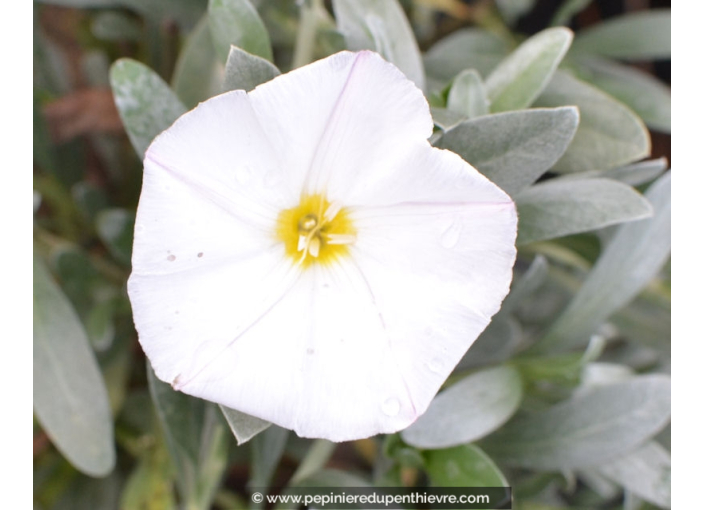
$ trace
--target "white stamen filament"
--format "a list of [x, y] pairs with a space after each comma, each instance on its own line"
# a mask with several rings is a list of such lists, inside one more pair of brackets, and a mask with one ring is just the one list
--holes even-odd
[[336, 245], [340, 245], [353, 244], [356, 240], [356, 236], [351, 234], [329, 234], [325, 235], [326, 244]]
[[332, 202], [328, 207], [324, 213], [323, 217], [325, 221], [330, 222], [334, 219], [342, 208], [342, 204], [339, 202]]

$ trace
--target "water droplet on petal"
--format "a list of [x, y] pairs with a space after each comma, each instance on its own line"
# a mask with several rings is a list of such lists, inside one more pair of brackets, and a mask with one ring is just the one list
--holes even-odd
[[454, 247], [459, 241], [462, 229], [462, 225], [459, 219], [455, 218], [451, 224], [445, 229], [441, 235], [440, 240], [441, 245], [445, 248], [449, 249]]
[[140, 233], [144, 232], [145, 230], [145, 229], [144, 225], [140, 224], [139, 224], [135, 226], [135, 232]]
[[434, 358], [429, 362], [427, 366], [430, 371], [434, 373], [439, 373], [443, 367], [443, 363], [442, 359], [438, 358]]
[[395, 398], [389, 398], [382, 404], [382, 410], [385, 415], [392, 417], [398, 415], [400, 411], [400, 402]]
[[176, 260], [176, 256], [172, 254], [171, 254], [167, 256], [167, 260], [171, 262], [175, 261]]
[[306, 351], [307, 354], [310, 355], [314, 354], [314, 349], [310, 348], [309, 347]]

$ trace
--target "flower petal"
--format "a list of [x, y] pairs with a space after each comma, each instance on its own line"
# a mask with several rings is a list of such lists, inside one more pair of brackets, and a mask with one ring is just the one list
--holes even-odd
[[423, 413], [438, 389], [498, 309], [509, 288], [516, 254], [515, 245], [517, 222], [515, 206], [506, 194], [453, 153], [436, 149], [418, 148], [400, 167], [407, 177], [396, 179], [398, 186], [369, 194], [370, 200], [392, 204], [355, 210], [352, 216], [357, 232], [357, 241], [353, 247], [352, 254], [375, 296], [379, 312], [384, 317], [393, 353], [419, 413]]
[[146, 154], [142, 194], [137, 214], [132, 262], [133, 269], [128, 288], [140, 341], [161, 380], [172, 382], [179, 376], [190, 376], [209, 362], [212, 356], [256, 320], [285, 292], [292, 266], [273, 234], [283, 199], [283, 192], [266, 173], [280, 170], [250, 108], [246, 94], [236, 91], [216, 97], [183, 116], [153, 142]]
[[212, 98], [180, 117], [171, 127], [156, 138], [145, 154], [145, 171], [155, 171], [157, 166], [174, 179], [180, 180], [189, 185], [193, 191], [220, 205], [228, 212], [260, 226], [267, 226], [276, 219], [279, 210], [290, 202], [292, 197], [286, 195], [283, 180], [284, 165], [278, 159], [250, 104], [249, 98], [244, 91], [236, 90]]
[[289, 293], [260, 321], [222, 352], [208, 368], [180, 389], [184, 392], [223, 404], [294, 430], [302, 437], [321, 437], [336, 441], [358, 439], [380, 433], [398, 431], [413, 422], [417, 416], [413, 401], [390, 348], [383, 322], [364, 279], [350, 258], [331, 266], [315, 266], [304, 272]]
[[428, 105], [421, 91], [395, 67], [382, 59], [378, 54], [368, 51], [356, 53], [342, 52], [289, 73], [260, 86], [250, 93], [252, 104], [278, 153], [280, 160], [287, 162], [287, 174], [293, 190], [313, 194], [325, 191], [329, 200], [342, 200], [351, 180], [360, 181], [384, 168], [386, 161], [398, 155], [396, 148], [408, 139], [425, 140], [431, 135], [433, 125]]

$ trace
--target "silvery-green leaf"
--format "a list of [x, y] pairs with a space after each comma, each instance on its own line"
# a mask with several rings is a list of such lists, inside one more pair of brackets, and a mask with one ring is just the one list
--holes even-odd
[[581, 383], [581, 388], [586, 388], [599, 385], [611, 384], [628, 380], [635, 376], [635, 372], [628, 366], [614, 363], [596, 362], [586, 363], [582, 370]]
[[639, 59], [643, 60], [662, 59], [669, 59], [671, 54], [671, 10], [649, 10], [632, 13], [609, 19], [579, 32], [573, 44], [573, 52], [578, 53], [590, 53], [622, 59]]
[[559, 180], [585, 179], [604, 178], [618, 181], [631, 186], [639, 186], [650, 182], [661, 175], [668, 167], [668, 160], [664, 157], [656, 159], [648, 160], [608, 170], [600, 171], [592, 171], [560, 175]]
[[558, 160], [569, 146], [579, 123], [579, 115], [576, 108], [536, 109], [491, 115], [469, 120], [458, 125], [444, 134], [437, 145], [457, 153], [510, 195], [514, 196], [523, 189], [534, 182]]
[[545, 281], [548, 275], [548, 263], [545, 257], [541, 255], [537, 255], [526, 271], [518, 278], [514, 278], [510, 291], [502, 304], [500, 313], [505, 313], [513, 311], [525, 299], [538, 289]]
[[208, 510], [227, 462], [227, 435], [218, 409], [214, 404], [173, 390], [170, 385], [159, 380], [148, 363], [147, 374], [149, 390], [165, 435], [167, 444], [177, 475], [177, 487], [185, 507], [197, 510]]
[[537, 381], [552, 381], [560, 384], [573, 386], [577, 384], [583, 374], [584, 366], [599, 357], [603, 351], [605, 340], [598, 335], [594, 335], [584, 353], [574, 352], [532, 357], [528, 356], [517, 358], [514, 362], [523, 377], [528, 380]]
[[628, 306], [622, 309], [611, 317], [608, 321], [617, 327], [620, 334], [626, 338], [637, 341], [638, 345], [656, 348], [660, 353], [669, 353], [671, 348], [671, 310], [669, 304], [661, 304], [648, 297], [647, 293], [642, 293], [641, 296], [632, 301]]
[[230, 428], [236, 439], [238, 446], [247, 442], [255, 436], [269, 427], [271, 423], [261, 419], [221, 405], [220, 408], [227, 421]]
[[33, 322], [33, 400], [36, 416], [49, 437], [66, 458], [79, 470], [90, 476], [101, 477], [112, 471], [115, 463], [115, 451], [113, 443], [113, 427], [106, 387], [84, 330], [76, 314], [42, 262], [35, 255], [33, 274], [34, 317]]
[[453, 448], [428, 451], [424, 453], [425, 465], [432, 486], [447, 487], [507, 487], [509, 483], [490, 457], [475, 445], [469, 444], [457, 446]]
[[466, 119], [465, 115], [444, 108], [436, 107], [431, 107], [431, 114], [433, 118], [434, 124], [442, 130], [447, 131], [457, 126]]
[[249, 53], [239, 48], [232, 46], [226, 63], [224, 80], [221, 88], [222, 92], [239, 89], [249, 91], [253, 89], [258, 85], [266, 82], [274, 78], [280, 74], [278, 68], [265, 59]]
[[645, 500], [661, 507], [670, 507], [671, 501], [671, 459], [667, 451], [660, 445], [654, 441], [650, 441], [627, 455], [597, 467], [598, 472], [626, 488]]
[[112, 255], [117, 261], [126, 266], [130, 266], [133, 238], [135, 217], [134, 213], [125, 209], [114, 208], [101, 211], [96, 218], [96, 227], [99, 237], [107, 247]]
[[564, 0], [553, 17], [551, 24], [552, 26], [567, 25], [572, 17], [584, 9], [592, 0]]
[[621, 226], [605, 249], [580, 289], [543, 339], [535, 346], [536, 350], [550, 350], [556, 347], [567, 348], [583, 343], [609, 316], [632, 300], [660, 270], [669, 257], [671, 241], [671, 200], [670, 196], [671, 178], [669, 172], [652, 184], [645, 195], [653, 207], [654, 217]]
[[486, 79], [486, 90], [491, 103], [491, 112], [499, 112], [523, 109], [529, 107], [549, 82], [554, 72], [569, 48], [573, 35], [570, 30], [562, 27], [556, 27], [544, 30], [533, 36], [524, 42], [498, 65]]
[[252, 439], [251, 448], [252, 457], [251, 466], [251, 472], [249, 482], [249, 486], [253, 488], [268, 488], [270, 484], [275, 471], [284, 452], [289, 433], [289, 431], [277, 426], [271, 426], [261, 433]]
[[669, 88], [651, 75], [635, 68], [626, 66], [604, 59], [589, 58], [580, 60], [579, 76], [609, 94], [633, 110], [650, 127], [658, 131], [669, 133], [671, 129], [671, 93]]
[[437, 395], [425, 413], [412, 425], [401, 433], [402, 437], [406, 443], [419, 448], [432, 449], [444, 448], [474, 441], [488, 435], [507, 421], [519, 406], [522, 396], [520, 375], [514, 368], [503, 366], [479, 371], [465, 378]]
[[662, 174], [668, 167], [668, 163], [667, 158], [663, 157], [657, 159], [645, 161], [629, 165], [606, 171], [603, 173], [603, 177], [619, 181], [632, 186], [639, 186], [649, 182]]
[[204, 15], [187, 38], [176, 62], [172, 83], [173, 89], [182, 102], [189, 108], [195, 107], [199, 103], [219, 93], [222, 80], [222, 65], [216, 57], [209, 25], [208, 16]]
[[554, 166], [554, 170], [561, 172], [576, 172], [609, 169], [631, 163], [649, 155], [650, 151], [650, 137], [647, 129], [640, 118], [628, 108], [608, 95], [564, 72], [557, 71], [548, 85], [534, 105], [544, 107], [554, 107], [570, 105], [578, 106], [580, 113], [580, 124], [571, 144], [563, 156]]
[[388, 0], [381, 2], [374, 0], [333, 0], [333, 7], [339, 31], [345, 36], [348, 49], [355, 51], [366, 49], [374, 50], [381, 54], [384, 58], [395, 65], [411, 80], [421, 89], [425, 89], [425, 74], [419, 49], [411, 27], [401, 6], [397, 0]]
[[482, 446], [491, 457], [507, 465], [542, 470], [561, 470], [595, 466], [618, 458], [652, 437], [668, 423], [670, 416], [670, 378], [662, 375], [638, 376], [625, 382], [595, 387], [582, 392], [544, 411], [518, 415], [498, 431], [482, 442]]
[[506, 41], [494, 33], [478, 28], [465, 28], [457, 31], [442, 39], [431, 47], [424, 56], [424, 62], [427, 73], [440, 80], [447, 82], [465, 69], [475, 69], [483, 76], [487, 76], [491, 71], [509, 52], [509, 46]]
[[230, 47], [234, 45], [250, 53], [271, 61], [273, 57], [271, 45], [268, 33], [256, 9], [249, 0], [209, 0], [208, 7], [208, 17], [216, 53], [221, 62], [225, 63], [230, 51]]
[[594, 230], [608, 226], [649, 217], [653, 213], [650, 204], [640, 194], [631, 187], [616, 181], [604, 179], [565, 180], [555, 179], [527, 188], [515, 197], [519, 216], [518, 245]]
[[171, 125], [186, 109], [166, 83], [152, 70], [143, 64], [133, 60], [123, 58], [114, 63], [110, 71], [110, 80], [116, 104], [126, 130], [134, 148], [141, 159], [152, 140], [159, 134]]
[[299, 465], [297, 469], [291, 478], [289, 483], [294, 485], [301, 481], [310, 477], [324, 468], [338, 444], [324, 439], [317, 439], [311, 444], [307, 453]]
[[469, 69], [462, 72], [454, 79], [448, 94], [447, 105], [447, 109], [469, 118], [479, 117], [489, 113], [489, 102], [485, 88], [480, 75], [477, 71]]
[[457, 365], [456, 370], [464, 370], [502, 362], [508, 359], [521, 343], [522, 337], [522, 329], [520, 323], [509, 314], [501, 312], [494, 316], [487, 327], [480, 335]]
[[536, 2], [536, 0], [496, 0], [496, 4], [503, 18], [508, 25], [512, 25], [523, 15], [532, 9]]

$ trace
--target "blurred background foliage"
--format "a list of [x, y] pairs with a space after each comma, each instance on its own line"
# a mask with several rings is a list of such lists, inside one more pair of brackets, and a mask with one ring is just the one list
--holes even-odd
[[[250, 487], [400, 485], [513, 486], [516, 509], [595, 508], [643, 509], [669, 506], [669, 451], [670, 283], [669, 279], [670, 37], [669, 2], [652, 0], [383, 0], [300, 0], [43, 0], [34, 2], [34, 509], [248, 509]], [[277, 427], [172, 391], [152, 375], [137, 341], [125, 288], [130, 269], [132, 231], [141, 182], [141, 155], [151, 139], [187, 109], [223, 90], [248, 87], [345, 48], [375, 48], [426, 89], [437, 127], [432, 143], [456, 151], [515, 197], [521, 218], [516, 279], [502, 309], [456, 370], [425, 416], [403, 433], [342, 444], [300, 439]], [[575, 31], [574, 41], [563, 31], [547, 28], [563, 25]], [[541, 114], [527, 110], [531, 105], [554, 109]], [[529, 64], [518, 76], [511, 61]]]

